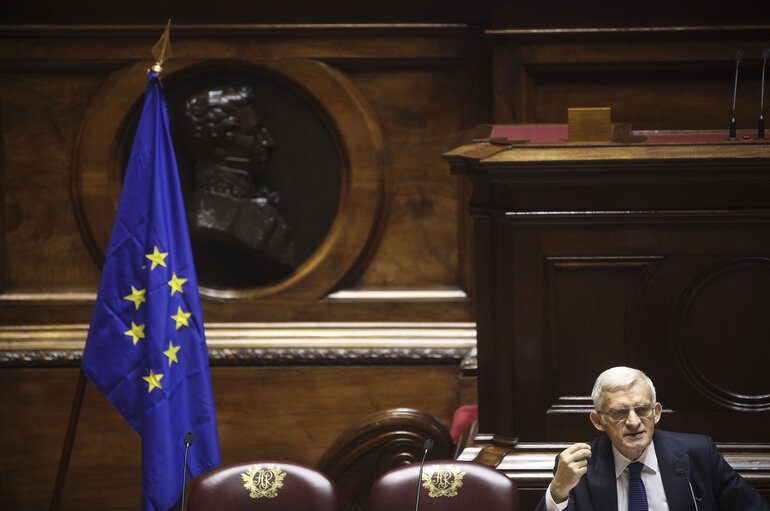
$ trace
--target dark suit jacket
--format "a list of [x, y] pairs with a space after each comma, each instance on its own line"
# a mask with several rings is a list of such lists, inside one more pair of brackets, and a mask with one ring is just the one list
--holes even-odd
[[[695, 510], [687, 480], [675, 474], [682, 470], [691, 481], [700, 511], [723, 511], [770, 510], [770, 506], [751, 485], [732, 469], [719, 452], [711, 439], [706, 436], [654, 430], [653, 439], [664, 489], [671, 511]], [[587, 471], [575, 488], [569, 494], [568, 511], [584, 511], [589, 510], [602, 511], [615, 510], [617, 506], [617, 494], [614, 461], [610, 440], [606, 435], [591, 442], [592, 456], [589, 460]], [[546, 511], [545, 495], [537, 507], [537, 511]]]

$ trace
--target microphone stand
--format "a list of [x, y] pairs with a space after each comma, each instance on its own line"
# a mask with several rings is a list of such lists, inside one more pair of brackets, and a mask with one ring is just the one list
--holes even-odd
[[761, 89], [760, 108], [758, 124], [758, 130], [757, 139], [765, 139], [764, 130], [765, 127], [764, 122], [764, 118], [763, 114], [764, 110], [764, 102], [765, 80], [765, 72], [766, 64], [767, 60], [770, 55], [770, 48], [765, 48], [762, 53], [763, 63], [761, 79]]
[[181, 504], [180, 511], [185, 511], [185, 492], [186, 482], [187, 460], [188, 452], [191, 445], [193, 441], [193, 432], [187, 432], [184, 439], [185, 447], [184, 459], [183, 470], [183, 481], [181, 499]]
[[737, 90], [738, 76], [739, 64], [743, 56], [743, 50], [738, 50], [736, 54], [736, 67], [735, 76], [734, 91], [732, 107], [732, 115], [730, 123], [728, 140], [736, 140], [736, 126], [735, 113]]
[[417, 491], [416, 504], [415, 511], [419, 510], [420, 493], [422, 476], [424, 465], [428, 452], [432, 449], [433, 445], [433, 439], [427, 439], [424, 444], [424, 451], [420, 466], [417, 483]]
[[689, 478], [684, 471], [680, 469], [676, 471], [676, 475], [683, 478], [687, 481], [691, 494], [694, 506], [696, 511], [699, 511], [699, 509], [692, 485]]

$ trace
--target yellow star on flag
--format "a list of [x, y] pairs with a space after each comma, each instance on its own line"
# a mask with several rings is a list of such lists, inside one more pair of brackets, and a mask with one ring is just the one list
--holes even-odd
[[133, 338], [133, 344], [136, 345], [139, 339], [145, 338], [144, 330], [145, 324], [137, 325], [132, 322], [131, 325], [131, 329], [123, 333]]
[[136, 310], [138, 310], [141, 304], [147, 300], [145, 296], [146, 290], [142, 289], [138, 290], [131, 285], [132, 293], [129, 295], [124, 297], [125, 300], [129, 300], [135, 303]]
[[188, 319], [193, 313], [187, 313], [183, 312], [180, 305], [178, 308], [177, 314], [170, 317], [176, 321], [176, 331], [183, 325], [189, 327]]
[[164, 374], [155, 374], [151, 369], [149, 376], [144, 376], [143, 379], [149, 384], [148, 393], [151, 393], [154, 388], [156, 387], [162, 390], [163, 389], [159, 382], [163, 378]]
[[168, 253], [160, 253], [156, 245], [152, 254], [147, 254], [144, 256], [152, 262], [151, 270], [155, 269], [156, 266], [159, 265], [166, 267], [165, 261], [165, 257], [167, 257]]
[[181, 349], [181, 346], [174, 346], [170, 340], [169, 343], [169, 349], [163, 352], [167, 356], [169, 360], [169, 368], [173, 362], [178, 362], [177, 356], [177, 352]]
[[172, 279], [167, 284], [171, 287], [171, 297], [177, 291], [183, 294], [184, 292], [181, 286], [189, 280], [185, 278], [178, 278], [175, 273], [172, 273]]

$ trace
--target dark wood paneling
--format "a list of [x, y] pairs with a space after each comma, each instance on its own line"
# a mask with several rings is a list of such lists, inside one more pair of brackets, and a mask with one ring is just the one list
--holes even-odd
[[[552, 396], [581, 396], [593, 385], [592, 376], [582, 368], [589, 367], [612, 367], [628, 359], [628, 346], [620, 341], [625, 338], [626, 322], [626, 310], [643, 274], [657, 257], [631, 257], [617, 254], [594, 244], [592, 252], [608, 254], [603, 256], [586, 255], [585, 245], [591, 245], [591, 235], [581, 233], [580, 247], [570, 242], [575, 239], [574, 233], [549, 233], [545, 237], [560, 236], [565, 239], [559, 245], [559, 251], [570, 256], [546, 255], [546, 278], [543, 295], [546, 305], [545, 316], [547, 324], [546, 349], [550, 354]], [[606, 240], [612, 236], [608, 233], [600, 233], [594, 239]]]
[[[466, 220], [458, 201], [462, 192], [457, 178], [449, 176], [440, 158], [447, 136], [479, 121], [490, 103], [482, 97], [488, 83], [476, 54], [485, 48], [481, 30], [459, 25], [389, 26], [223, 26], [173, 26], [174, 57], [166, 66], [167, 85], [172, 88], [201, 67], [265, 73], [299, 93], [326, 119], [336, 139], [344, 176], [337, 218], [320, 247], [291, 277], [274, 285], [240, 290], [204, 289], [204, 312], [209, 321], [405, 320], [473, 320], [473, 307], [465, 291], [470, 273], [469, 259], [461, 256]], [[0, 41], [4, 130], [4, 208], [8, 214], [3, 271], [6, 276], [0, 318], [5, 323], [88, 321], [99, 276], [99, 262], [107, 243], [118, 196], [123, 159], [142, 92], [146, 56], [158, 32], [146, 26], [59, 26], [55, 27], [3, 26]], [[356, 292], [373, 289], [393, 292], [375, 300]], [[343, 299], [333, 299], [338, 291], [352, 291]]]
[[425, 442], [430, 438], [433, 442], [433, 447], [426, 459], [446, 460], [453, 458], [453, 441], [446, 427], [432, 416], [417, 410], [401, 408], [382, 411], [366, 417], [339, 436], [320, 462], [320, 469], [336, 482], [341, 511], [355, 511], [369, 509], [369, 490], [379, 477], [390, 470], [412, 463], [419, 463], [423, 456]]
[[[640, 227], [627, 237], [616, 233], [625, 216], [569, 216], [551, 222], [520, 217], [513, 223], [477, 216], [474, 234], [465, 212], [470, 186], [449, 175], [439, 156], [448, 135], [483, 122], [497, 121], [563, 122], [568, 106], [612, 106], [617, 120], [652, 129], [726, 127], [736, 48], [747, 52], [738, 98], [738, 126], [754, 128], [759, 52], [767, 46], [768, 28], [747, 25], [765, 21], [763, 2], [737, 10], [722, 4], [696, 10], [668, 5], [633, 13], [613, 2], [593, 2], [555, 10], [528, 2], [485, 2], [463, 5], [392, 2], [376, 6], [333, 1], [320, 10], [304, 3], [229, 5], [214, 10], [198, 1], [159, 9], [151, 3], [54, 5], [47, 0], [10, 5], [2, 23], [76, 23], [80, 25], [3, 25], [0, 29], [0, 116], [2, 123], [2, 210], [0, 324], [25, 328], [61, 344], [38, 346], [31, 358], [72, 365], [73, 335], [89, 319], [100, 274], [76, 220], [77, 209], [69, 193], [80, 133], [96, 96], [116, 73], [146, 61], [167, 17], [173, 17], [172, 38], [175, 59], [222, 63], [231, 59], [304, 60], [328, 67], [362, 106], [367, 121], [383, 136], [376, 164], [384, 177], [378, 220], [366, 228], [364, 249], [338, 241], [341, 252], [361, 251], [348, 268], [317, 272], [316, 282], [337, 281], [320, 292], [278, 297], [258, 290], [249, 297], [208, 299], [203, 307], [209, 322], [290, 321], [472, 321], [476, 314], [470, 297], [478, 296], [479, 337], [485, 345], [511, 331], [530, 344], [503, 344], [479, 352], [480, 375], [482, 424], [518, 425], [523, 438], [582, 438], [591, 433], [580, 402], [560, 397], [579, 386], [554, 376], [577, 344], [624, 334], [660, 338], [655, 300], [672, 301], [678, 287], [661, 285], [678, 265], [700, 264], [688, 258], [670, 258], [654, 279], [641, 269], [646, 257], [668, 257], [662, 246], [707, 255], [702, 270], [731, 262], [713, 257], [715, 248], [698, 245], [699, 233], [721, 223], [724, 243], [763, 240], [762, 226], [731, 235], [734, 226], [755, 217], [752, 211], [724, 216], [720, 210], [765, 208], [769, 189], [750, 172], [715, 178], [724, 161], [705, 171], [709, 185], [699, 185], [683, 174], [656, 187], [660, 175], [644, 165], [625, 168], [617, 180], [594, 192], [575, 182], [571, 169], [546, 169], [547, 194], [528, 176], [506, 192], [475, 186], [474, 201], [512, 201], [520, 210], [587, 211], [586, 205], [609, 210], [697, 208], [705, 198], [713, 211], [667, 229], [630, 212]], [[384, 407], [409, 406], [426, 410], [446, 423], [457, 402], [457, 368], [451, 365], [432, 367], [214, 367], [224, 459], [236, 462], [246, 453], [316, 463], [335, 436], [366, 414]], [[2, 385], [2, 461], [0, 496], [14, 508], [47, 509], [76, 375], [75, 368], [0, 369]], [[66, 508], [137, 508], [139, 481], [139, 439], [101, 396], [89, 387], [63, 502]], [[761, 262], [733, 271], [729, 283], [715, 270], [703, 291], [681, 302], [683, 331], [700, 338], [697, 319], [717, 308], [743, 278], [766, 278]], [[736, 429], [718, 440], [750, 439], [748, 426], [736, 424], [734, 410], [692, 410], [683, 415], [678, 408], [664, 417], [670, 428], [714, 433], [711, 423], [733, 425]], [[591, 289], [609, 294], [601, 303], [614, 312], [613, 319], [595, 330], [586, 327], [600, 315], [583, 299]], [[576, 257], [597, 261], [603, 281], [576, 292], [587, 273], [564, 264]], [[128, 96], [108, 98], [120, 124], [144, 88], [139, 76], [137, 88]], [[653, 28], [638, 30], [509, 31], [521, 27], [634, 26]], [[479, 294], [473, 293], [473, 257], [515, 281], [479, 275]], [[709, 361], [718, 348], [719, 329], [714, 329], [702, 359], [693, 357], [693, 366], [714, 373]], [[369, 357], [412, 365], [415, 352], [373, 350]], [[534, 485], [519, 487], [539, 499], [548, 470]], [[700, 22], [744, 27], [664, 28]], [[619, 317], [623, 298], [631, 300], [630, 323]], [[276, 353], [259, 349], [245, 353], [245, 362]], [[734, 389], [753, 388], [758, 382], [747, 373]], [[655, 250], [634, 249], [630, 240], [655, 242]], [[619, 256], [632, 259], [631, 268], [605, 263]], [[665, 375], [654, 374], [666, 396], [672, 396]], [[766, 428], [764, 413], [753, 413], [751, 423]], [[593, 370], [572, 375], [581, 388]], [[322, 110], [337, 100], [312, 96]], [[123, 144], [111, 129], [105, 144]], [[508, 451], [494, 444], [487, 459]], [[92, 190], [114, 201], [114, 190]], [[491, 242], [472, 247], [473, 234]], [[688, 339], [683, 351], [690, 354], [698, 345]], [[304, 356], [312, 358], [323, 348], [312, 347]], [[215, 354], [229, 356], [227, 345]], [[642, 363], [646, 355], [631, 349]], [[290, 364], [308, 364], [301, 356]], [[499, 31], [480, 32], [493, 24]], [[344, 124], [344, 114], [331, 119]]]
[[[381, 410], [397, 407], [410, 407], [424, 410], [448, 426], [458, 401], [459, 370], [453, 366], [375, 367], [212, 367], [212, 383], [216, 405], [223, 463], [255, 459], [285, 459], [316, 466], [337, 437], [364, 417]], [[0, 447], [3, 469], [0, 473], [0, 495], [5, 509], [48, 510], [79, 369], [55, 368], [50, 369], [4, 369], [0, 371], [0, 384], [4, 390], [0, 398]], [[64, 489], [61, 509], [138, 509], [140, 504], [141, 453], [140, 438], [105, 398], [89, 383], [86, 390], [68, 476]]]
[[99, 281], [99, 269], [95, 265], [81, 264], [89, 258], [74, 222], [74, 207], [67, 194], [72, 151], [90, 97], [98, 87], [101, 77], [98, 73], [67, 71], [45, 77], [37, 72], [3, 73], [0, 83], [0, 94], [3, 98], [3, 206], [8, 215], [4, 235], [5, 255], [3, 268], [4, 292], [14, 289], [46, 289], [54, 291], [65, 291], [86, 281]]
[[[710, 144], [513, 144], [506, 146], [483, 142], [463, 146], [445, 155], [454, 172], [469, 177], [475, 188], [469, 204], [476, 221], [476, 272], [479, 297], [478, 332], [480, 425], [476, 439], [463, 454], [509, 472], [535, 503], [547, 485], [554, 457], [567, 442], [587, 441], [599, 434], [587, 419], [593, 407], [589, 395], [597, 374], [616, 364], [642, 368], [654, 380], [664, 412], [660, 428], [706, 434], [723, 443], [736, 468], [761, 490], [770, 487], [770, 411], [765, 366], [770, 252], [770, 181], [765, 170], [770, 163], [770, 145], [766, 141], [732, 144], [721, 140]], [[739, 453], [751, 451], [752, 465]]]
[[[7, 509], [48, 509], [50, 503], [70, 410], [74, 396], [78, 375], [76, 370], [25, 370], [3, 369], [0, 373], [0, 380], [5, 391], [0, 396], [0, 430], [3, 434], [1, 459], [5, 469], [0, 472], [0, 495]], [[115, 412], [121, 424], [115, 424], [116, 428], [112, 430], [118, 435], [125, 429], [131, 431], [127, 423]], [[110, 429], [111, 423], [105, 422], [98, 427]], [[126, 443], [121, 440], [118, 445]]]
[[515, 27], [537, 29], [552, 28], [587, 27], [619, 27], [684, 26], [706, 24], [736, 24], [769, 19], [770, 9], [762, 2], [745, 3], [739, 8], [719, 0], [705, 0], [695, 5], [689, 2], [672, 2], [664, 0], [650, 0], [643, 5], [631, 5], [614, 2], [610, 0], [588, 0], [578, 3], [559, 4], [557, 9], [555, 4], [531, 2], [524, 0], [497, 1], [497, 10], [494, 22], [497, 26], [507, 28]]
[[144, 0], [107, 6], [94, 0], [87, 0], [75, 7], [66, 8], [51, 0], [35, 0], [6, 5], [4, 23], [49, 23], [116, 24], [125, 23], [160, 24], [170, 17], [177, 23], [438, 23], [453, 23], [495, 24], [504, 27], [595, 27], [716, 24], [734, 24], [754, 20], [768, 19], [770, 12], [764, 2], [746, 2], [739, 7], [717, 0], [705, 0], [695, 5], [688, 2], [668, 2], [664, 0], [651, 0], [642, 6], [629, 6], [608, 0], [589, 0], [575, 4], [546, 5], [523, 0], [485, 0], [478, 2], [451, 1], [437, 4], [428, 0], [415, 1], [395, 0], [386, 4], [352, 2], [345, 0], [330, 0], [319, 10], [315, 4], [301, 1], [278, 3], [263, 0], [251, 2], [236, 1], [212, 8], [205, 1], [174, 2], [162, 7], [152, 1]]
[[65, 8], [52, 0], [35, 0], [28, 3], [15, 3], [5, 6], [4, 23], [20, 23], [139, 24], [163, 23], [170, 17], [177, 23], [263, 23], [267, 24], [378, 23], [477, 23], [488, 22], [491, 15], [492, 0], [471, 3], [461, 2], [447, 2], [439, 5], [429, 0], [412, 1], [395, 0], [386, 4], [352, 2], [347, 0], [330, 0], [320, 10], [316, 4], [299, 0], [282, 3], [260, 0], [251, 2], [237, 1], [212, 7], [209, 3], [199, 0], [187, 2], [172, 2], [162, 7], [149, 0], [139, 0], [134, 3], [118, 3], [110, 6], [91, 0], [86, 0], [75, 8]]
[[[47, 509], [50, 500], [77, 376], [77, 367], [100, 276], [98, 253], [106, 247], [120, 187], [123, 160], [144, 89], [151, 48], [171, 14], [173, 58], [165, 64], [164, 81], [169, 93], [199, 68], [261, 72], [300, 95], [329, 127], [342, 169], [339, 207], [329, 235], [294, 277], [271, 287], [242, 290], [205, 290], [203, 307], [208, 327], [223, 463], [251, 458], [279, 458], [316, 465], [337, 436], [365, 416], [386, 408], [409, 407], [426, 411], [448, 426], [460, 399], [460, 358], [474, 343], [469, 259], [460, 253], [469, 246], [461, 180], [448, 174], [441, 157], [448, 136], [489, 117], [489, 51], [481, 29], [464, 24], [440, 24], [470, 9], [439, 10], [447, 16], [430, 20], [438, 8], [414, 5], [407, 16], [395, 15], [398, 6], [364, 8], [343, 16], [341, 6], [313, 9], [314, 25], [268, 25], [291, 12], [293, 22], [304, 16], [293, 8], [250, 5], [254, 17], [223, 8], [218, 14], [202, 4], [185, 6], [179, 17], [165, 11], [160, 19], [140, 5], [118, 5], [106, 10], [83, 4], [63, 15], [56, 7], [26, 11], [30, 6], [15, 6], [2, 21], [95, 23], [88, 25], [2, 25], [0, 29], [0, 113], [2, 137], [0, 274], [0, 357], [2, 460], [0, 499], [10, 509]], [[62, 500], [62, 509], [135, 509], [139, 506], [140, 440], [98, 391], [88, 385]], [[377, 17], [385, 10], [402, 22], [422, 19], [432, 24], [363, 25], [340, 25], [341, 21]], [[459, 322], [472, 336], [453, 347], [439, 331]], [[445, 326], [421, 327], [425, 335], [398, 329], [401, 321]], [[228, 19], [238, 25], [184, 25], [185, 21], [205, 23]], [[110, 19], [122, 23], [141, 20], [159, 25], [108, 25]], [[319, 24], [320, 19], [335, 19], [336, 25]]]
[[588, 25], [565, 29], [522, 30], [503, 28], [487, 32], [495, 43], [494, 55], [495, 123], [566, 123], [568, 107], [611, 107], [613, 121], [631, 123], [635, 129], [728, 129], [733, 95], [736, 50], [743, 49], [744, 57], [741, 64], [736, 105], [736, 119], [739, 128], [756, 129], [759, 110], [762, 51], [770, 39], [770, 26], [718, 26], [698, 27], [689, 22], [687, 26], [659, 25], [631, 28], [592, 28]]

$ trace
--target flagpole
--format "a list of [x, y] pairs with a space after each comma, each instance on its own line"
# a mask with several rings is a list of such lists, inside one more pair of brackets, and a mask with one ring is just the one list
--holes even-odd
[[75, 436], [79, 420], [80, 411], [82, 407], [87, 378], [81, 368], [79, 375], [71, 410], [64, 442], [60, 459], [50, 507], [50, 511], [59, 511], [65, 481], [73, 448]]

